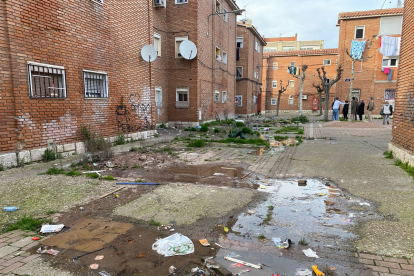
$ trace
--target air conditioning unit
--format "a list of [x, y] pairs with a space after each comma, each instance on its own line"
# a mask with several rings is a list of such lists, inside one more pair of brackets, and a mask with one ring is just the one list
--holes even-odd
[[157, 7], [164, 7], [165, 9], [166, 5], [166, 0], [154, 0], [154, 6]]
[[307, 99], [307, 95], [302, 95], [302, 99], [305, 100]]

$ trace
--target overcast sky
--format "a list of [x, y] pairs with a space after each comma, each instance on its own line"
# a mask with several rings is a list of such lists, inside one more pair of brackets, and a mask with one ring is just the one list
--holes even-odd
[[294, 36], [296, 32], [298, 35], [298, 40], [324, 40], [324, 48], [338, 48], [338, 34], [339, 30], [336, 26], [338, 14], [342, 12], [360, 11], [369, 10], [380, 9], [384, 3], [384, 8], [396, 8], [398, 0], [236, 0], [237, 5], [241, 8], [245, 8], [246, 4], [247, 15], [239, 16], [239, 20], [245, 17], [253, 20], [253, 25], [258, 28], [259, 33], [267, 37]]

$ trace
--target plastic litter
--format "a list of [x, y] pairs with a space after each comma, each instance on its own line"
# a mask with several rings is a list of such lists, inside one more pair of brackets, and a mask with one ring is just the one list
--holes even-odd
[[42, 233], [54, 233], [59, 232], [64, 228], [64, 224], [61, 224], [57, 225], [43, 225], [40, 231]]
[[290, 239], [286, 239], [283, 243], [283, 246], [285, 249], [290, 248], [291, 244], [292, 243]]
[[308, 248], [310, 249], [302, 250], [304, 254], [308, 257], [319, 258], [316, 253], [316, 251], [315, 253], [312, 249]]
[[32, 237], [32, 240], [36, 241], [41, 239], [38, 237]]
[[206, 246], [210, 246], [210, 244], [206, 239], [202, 239], [198, 241], [202, 244], [202, 245], [208, 247]]
[[181, 234], [177, 233], [166, 238], [158, 240], [152, 245], [152, 249], [157, 251], [160, 255], [164, 255], [165, 257], [179, 255], [185, 255], [189, 254], [194, 253], [194, 245], [192, 241], [187, 237]]
[[219, 227], [223, 227], [223, 228], [226, 233], [230, 231], [229, 230], [228, 227], [222, 225], [218, 225]]
[[324, 276], [325, 274], [319, 270], [318, 269], [316, 265], [312, 266], [312, 268], [314, 272], [317, 276]]
[[364, 206], [370, 206], [370, 204], [368, 203], [359, 203], [359, 205]]
[[92, 264], [88, 267], [91, 269], [98, 269], [99, 268], [99, 264]]
[[105, 271], [102, 271], [98, 273], [99, 275], [104, 276], [113, 276], [111, 274]]
[[262, 269], [262, 265], [259, 264], [259, 265], [252, 264], [244, 261], [239, 260], [234, 258], [228, 257], [224, 257], [224, 259], [229, 261], [234, 262], [237, 264], [239, 263], [246, 266], [251, 267], [258, 269]]
[[54, 256], [58, 255], [59, 251], [57, 250], [52, 249], [48, 246], [42, 246], [38, 248], [37, 253], [44, 254], [49, 254]]
[[311, 271], [308, 269], [304, 270], [300, 270], [296, 271], [296, 274], [294, 275], [299, 276], [310, 276], [312, 275], [312, 271]]
[[3, 210], [7, 212], [11, 212], [21, 209], [19, 207], [11, 206], [9, 207], [4, 207], [4, 209]]
[[169, 274], [171, 274], [175, 273], [177, 269], [175, 268], [177, 267], [171, 266], [169, 268]]
[[95, 258], [95, 260], [102, 260], [104, 257], [104, 255], [97, 255]]
[[232, 258], [242, 257], [242, 256], [237, 254], [233, 252], [231, 252], [226, 256]]
[[276, 247], [283, 248], [283, 244], [281, 238], [272, 238], [272, 240], [274, 243]]

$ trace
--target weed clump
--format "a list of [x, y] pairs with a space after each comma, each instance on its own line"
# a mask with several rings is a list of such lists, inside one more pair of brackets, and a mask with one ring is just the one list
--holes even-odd
[[19, 229], [24, 230], [32, 231], [36, 231], [40, 226], [46, 223], [52, 223], [52, 219], [40, 219], [28, 217], [23, 217], [23, 218], [16, 222], [10, 225], [6, 228], [6, 232], [7, 232]]
[[301, 245], [305, 246], [309, 244], [305, 239], [306, 238], [301, 238], [299, 242], [299, 245]]
[[243, 127], [246, 125], [242, 122], [236, 122], [236, 127]]
[[115, 145], [121, 145], [126, 144], [126, 140], [125, 135], [121, 134], [119, 134], [116, 141], [115, 140]]
[[195, 139], [197, 140], [192, 140], [188, 143], [187, 147], [204, 147], [206, 143], [204, 142], [206, 141], [199, 139]]
[[302, 115], [301, 116], [292, 118], [291, 121], [294, 123], [305, 123], [309, 122], [309, 119], [306, 117], [308, 116]]
[[46, 174], [51, 175], [65, 174], [65, 173], [64, 169], [61, 169], [54, 167], [50, 168], [49, 168], [47, 172], [46, 173]]
[[112, 176], [109, 175], [107, 176], [102, 177], [103, 180], [114, 180], [116, 179]]
[[[92, 130], [87, 126], [83, 126], [81, 132], [84, 138], [86, 148], [88, 152], [92, 154], [92, 162], [100, 162], [105, 161], [111, 158], [113, 154], [111, 147], [111, 143], [106, 141], [103, 136], [92, 132]], [[83, 162], [85, 166], [85, 164], [89, 162], [88, 158], [84, 158]]]
[[42, 156], [42, 160], [45, 162], [47, 162], [52, 161], [56, 159], [56, 152], [51, 148], [47, 148]]
[[153, 221], [155, 220], [150, 220], [149, 223], [149, 225], [156, 226], [161, 226], [161, 223], [159, 222]]
[[382, 154], [386, 157], [385, 158], [389, 159], [393, 159], [394, 157], [392, 151], [386, 151]]
[[81, 174], [81, 173], [75, 170], [72, 170], [68, 172], [67, 171], [66, 176], [80, 176]]
[[243, 127], [241, 131], [242, 131], [243, 134], [253, 134], [253, 132], [250, 128], [246, 127]]
[[85, 173], [85, 176], [92, 179], [96, 179], [100, 177], [99, 176], [97, 173]]

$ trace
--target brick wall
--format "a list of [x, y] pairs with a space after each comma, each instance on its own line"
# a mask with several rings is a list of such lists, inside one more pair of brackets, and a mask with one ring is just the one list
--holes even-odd
[[[243, 76], [237, 80], [236, 94], [242, 96], [242, 106], [236, 106], [236, 114], [241, 115], [246, 115], [253, 114], [258, 112], [258, 102], [254, 103], [254, 96], [258, 99], [261, 92], [261, 86], [263, 67], [263, 47], [264, 43], [261, 42], [252, 30], [246, 26], [238, 25], [237, 28], [237, 36], [243, 36], [243, 48], [239, 48], [239, 53], [240, 57], [235, 66], [239, 66], [243, 67]], [[259, 51], [255, 51], [255, 43], [258, 42]], [[254, 76], [256, 71], [258, 75]]]
[[[381, 69], [383, 55], [380, 52], [380, 46], [381, 36], [379, 36], [381, 17], [375, 17], [373, 18], [365, 18], [340, 20], [339, 25], [339, 43], [338, 47], [339, 53], [339, 62], [344, 70], [343, 73], [343, 80], [338, 83], [338, 96], [342, 99], [349, 99], [350, 82], [345, 82], [345, 79], [351, 79], [352, 65], [352, 60], [346, 53], [346, 49], [350, 50], [351, 43], [355, 36], [355, 26], [365, 26], [365, 34], [363, 40], [367, 40], [367, 45], [365, 51], [362, 56], [363, 59], [371, 56], [371, 58], [361, 63], [356, 61], [355, 68], [353, 90], [360, 89], [360, 99], [362, 99], [367, 103], [370, 97], [374, 98], [375, 109], [373, 113], [378, 115], [384, 103], [385, 89], [396, 89], [397, 83], [398, 67], [392, 67], [393, 71], [392, 81], [387, 80], [388, 75], [383, 73]], [[389, 35], [398, 37], [401, 35]]]
[[414, 72], [413, 62], [414, 60], [413, 50], [414, 36], [413, 30], [414, 26], [414, 19], [412, 15], [414, 12], [414, 0], [405, 0], [402, 41], [400, 60], [400, 69], [398, 76], [398, 86], [396, 95], [395, 108], [393, 127], [393, 135], [392, 144], [398, 146], [407, 152], [411, 154], [411, 158], [402, 158], [402, 156], [397, 157], [405, 161], [409, 161], [413, 167], [414, 165], [414, 84], [413, 80]]
[[[265, 103], [266, 111], [273, 111], [277, 110], [277, 105], [271, 105], [271, 98], [278, 98], [278, 92], [280, 88], [280, 80], [284, 88], [290, 81], [294, 81], [294, 87], [288, 86], [286, 91], [281, 95], [280, 104], [280, 110], [299, 110], [300, 80], [288, 73], [287, 70], [291, 62], [295, 62], [297, 67], [302, 68], [302, 65], [308, 65], [308, 68], [306, 72], [306, 77], [303, 88], [303, 95], [307, 95], [307, 99], [302, 100], [302, 110], [312, 110], [312, 102], [314, 98], [318, 98], [317, 90], [313, 87], [312, 83], [319, 84], [321, 83], [316, 69], [322, 67], [324, 60], [331, 60], [331, 65], [325, 66], [327, 77], [333, 80], [337, 74], [337, 67], [336, 62], [338, 57], [335, 53], [331, 55], [293, 56], [277, 56], [265, 58], [264, 67], [265, 71], [267, 67], [266, 82], [263, 87], [266, 89], [266, 101]], [[336, 84], [331, 87], [330, 94], [330, 102], [336, 94]], [[277, 88], [273, 88], [272, 85], [273, 81], [277, 81]], [[293, 98], [293, 105], [289, 105], [289, 98]], [[278, 64], [276, 70], [273, 69], [274, 62]]]

